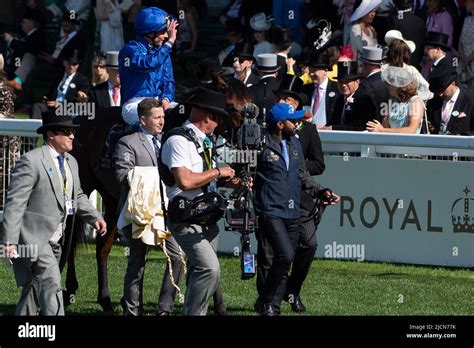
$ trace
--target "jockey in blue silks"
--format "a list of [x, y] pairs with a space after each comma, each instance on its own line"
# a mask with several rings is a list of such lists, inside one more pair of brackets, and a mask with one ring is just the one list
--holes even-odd
[[170, 107], [170, 103], [174, 100], [175, 84], [170, 54], [175, 41], [178, 22], [164, 11], [155, 7], [151, 7], [140, 10], [135, 21], [136, 39], [125, 44], [119, 52], [119, 68], [121, 83], [121, 92], [123, 100], [122, 116], [125, 122], [130, 125], [138, 122], [137, 106], [140, 101], [146, 98], [156, 98], [162, 100], [165, 110]]

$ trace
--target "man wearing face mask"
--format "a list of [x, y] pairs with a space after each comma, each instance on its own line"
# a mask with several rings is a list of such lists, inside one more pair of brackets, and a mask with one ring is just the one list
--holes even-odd
[[123, 102], [122, 117], [127, 124], [136, 124], [138, 120], [137, 107], [140, 101], [146, 98], [156, 98], [162, 101], [163, 108], [167, 110], [174, 99], [175, 85], [170, 54], [176, 38], [178, 22], [170, 17], [165, 11], [155, 7], [151, 7], [140, 10], [135, 21], [136, 39], [129, 42], [119, 51], [119, 69], [122, 85], [122, 94]]

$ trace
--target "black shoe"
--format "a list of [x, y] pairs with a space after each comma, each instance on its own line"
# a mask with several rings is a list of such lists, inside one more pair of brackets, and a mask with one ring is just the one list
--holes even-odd
[[302, 302], [300, 297], [299, 296], [295, 296], [293, 300], [289, 302], [292, 310], [294, 312], [300, 313], [306, 311], [306, 307], [305, 306]]
[[265, 303], [264, 305], [263, 303], [261, 315], [264, 316], [275, 316], [279, 315], [275, 312], [273, 307], [271, 303]]
[[226, 306], [222, 304], [223, 305], [215, 306], [214, 305], [213, 311], [215, 315], [220, 316], [226, 316], [228, 315], [226, 310]]

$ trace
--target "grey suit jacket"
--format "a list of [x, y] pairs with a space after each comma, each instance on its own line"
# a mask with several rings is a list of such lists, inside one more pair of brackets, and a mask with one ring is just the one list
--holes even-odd
[[[37, 245], [40, 249], [48, 242], [63, 219], [65, 214], [65, 204], [61, 184], [54, 161], [46, 144], [23, 155], [17, 163], [12, 173], [4, 209], [3, 223], [0, 235], [0, 244], [16, 244]], [[77, 162], [73, 156], [66, 154], [66, 159], [73, 177], [73, 194], [75, 213], [84, 219], [87, 223], [92, 224], [102, 218], [89, 201], [87, 197], [81, 190]]]
[[121, 184], [121, 194], [119, 202], [119, 213], [122, 209], [128, 196], [129, 188], [127, 177], [129, 171], [137, 166], [157, 166], [157, 160], [154, 148], [151, 145], [142, 131], [137, 132], [121, 138], [118, 144], [114, 156], [116, 181]]

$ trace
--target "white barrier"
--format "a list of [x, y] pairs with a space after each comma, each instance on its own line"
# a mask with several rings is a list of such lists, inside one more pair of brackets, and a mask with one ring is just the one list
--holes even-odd
[[[446, 266], [474, 267], [474, 137], [381, 134], [350, 132], [320, 132], [326, 163], [326, 170], [323, 175], [314, 179], [343, 196], [339, 205], [327, 209], [317, 233], [319, 247], [316, 256], [344, 259], [358, 259]], [[41, 121], [0, 120], [0, 135], [15, 135], [38, 137], [35, 131]], [[219, 251], [232, 253], [240, 250], [239, 235], [221, 230], [219, 246]], [[252, 250], [256, 251], [256, 241], [252, 235]], [[396, 155], [396, 158], [383, 158]]]

